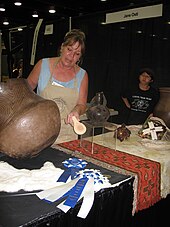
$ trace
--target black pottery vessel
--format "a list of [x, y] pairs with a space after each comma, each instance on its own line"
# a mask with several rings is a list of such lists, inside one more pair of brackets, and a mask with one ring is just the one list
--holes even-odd
[[102, 124], [107, 121], [110, 115], [110, 112], [106, 105], [107, 103], [106, 99], [103, 93], [104, 92], [98, 92], [95, 97], [91, 100], [90, 105], [90, 106], [86, 112], [87, 117], [92, 123], [97, 125]]

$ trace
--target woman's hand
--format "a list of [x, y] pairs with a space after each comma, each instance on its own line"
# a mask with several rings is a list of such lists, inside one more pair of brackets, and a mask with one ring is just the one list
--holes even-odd
[[80, 120], [78, 112], [73, 110], [73, 111], [70, 112], [65, 120], [66, 125], [67, 124], [71, 124], [73, 127], [73, 123], [72, 118], [74, 115], [78, 121]]
[[73, 123], [72, 118], [74, 115], [79, 122], [80, 120], [80, 114], [81, 116], [84, 112], [85, 114], [86, 109], [86, 105], [82, 104], [77, 104], [73, 109], [68, 115], [66, 119], [65, 118], [65, 123], [67, 124], [71, 124], [73, 127]]

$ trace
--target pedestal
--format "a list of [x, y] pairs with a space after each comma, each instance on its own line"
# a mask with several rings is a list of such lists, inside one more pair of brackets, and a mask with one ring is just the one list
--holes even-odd
[[[81, 135], [80, 140], [80, 145], [83, 149], [87, 150], [93, 154], [94, 151], [93, 146], [96, 140], [100, 141], [102, 143], [99, 143], [103, 146], [107, 147], [107, 145], [108, 141], [112, 140], [113, 144], [113, 149], [116, 150], [116, 141], [117, 135], [116, 137], [117, 130], [117, 126], [112, 123], [108, 122], [100, 123], [93, 123], [89, 121], [82, 121], [83, 124], [85, 124], [86, 128], [87, 129], [85, 134]], [[88, 140], [91, 144], [90, 148], [86, 146]]]

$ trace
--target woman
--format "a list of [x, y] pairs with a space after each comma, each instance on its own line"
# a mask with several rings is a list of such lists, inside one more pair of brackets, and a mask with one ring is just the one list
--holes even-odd
[[33, 90], [37, 87], [37, 94], [47, 99], [51, 99], [55, 101], [59, 107], [61, 119], [61, 128], [60, 133], [55, 143], [59, 143], [77, 139], [77, 135], [75, 134], [71, 125], [73, 124], [72, 117], [75, 116], [79, 121], [79, 116], [85, 112], [86, 108], [87, 97], [88, 91], [88, 76], [87, 72], [78, 65], [82, 60], [85, 50], [85, 34], [81, 31], [77, 29], [73, 29], [65, 35], [64, 40], [61, 46], [60, 51], [60, 57], [46, 58], [39, 60], [28, 77], [27, 80]]
[[123, 92], [122, 97], [123, 100], [126, 106], [129, 110], [129, 115], [126, 124], [130, 125], [135, 124], [133, 125], [143, 124], [146, 120], [149, 117], [153, 115], [153, 112], [154, 108], [159, 100], [159, 91], [153, 87], [151, 85], [154, 79], [154, 74], [152, 70], [148, 68], [144, 68], [140, 70], [138, 78], [139, 82], [138, 86], [130, 90]]

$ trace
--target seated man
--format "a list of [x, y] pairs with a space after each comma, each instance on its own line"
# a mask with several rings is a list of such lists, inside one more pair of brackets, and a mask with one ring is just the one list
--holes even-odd
[[122, 93], [122, 98], [124, 103], [128, 109], [129, 111], [126, 124], [129, 125], [136, 124], [134, 125], [143, 124], [148, 117], [153, 115], [154, 106], [155, 107], [159, 100], [160, 95], [158, 90], [150, 85], [153, 82], [154, 78], [154, 74], [152, 70], [148, 68], [144, 68], [140, 70], [138, 78], [139, 82], [137, 86], [131, 89], [128, 89]]

